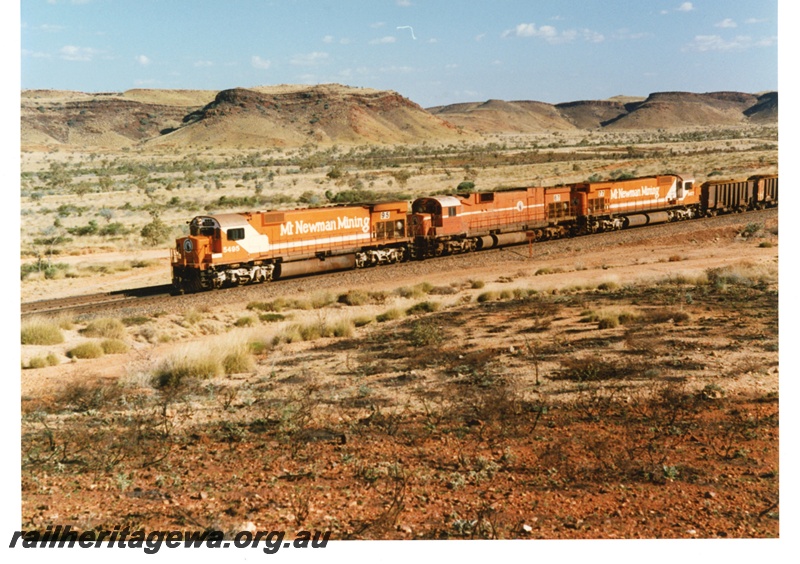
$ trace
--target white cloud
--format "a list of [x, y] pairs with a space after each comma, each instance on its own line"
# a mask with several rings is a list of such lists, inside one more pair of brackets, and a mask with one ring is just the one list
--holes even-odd
[[396, 37], [392, 36], [386, 36], [372, 40], [368, 43], [373, 45], [378, 44], [388, 44], [395, 43], [396, 41]]
[[736, 28], [737, 26], [736, 22], [729, 18], [727, 18], [715, 24], [715, 27], [724, 28]]
[[396, 5], [400, 7], [408, 7], [412, 6], [412, 2], [409, 0], [396, 0]]
[[151, 60], [145, 55], [139, 55], [134, 59], [141, 65], [146, 66], [150, 64]]
[[309, 53], [296, 55], [290, 60], [291, 64], [301, 66], [311, 66], [323, 63], [329, 59], [328, 53], [324, 52], [313, 52]]
[[60, 49], [60, 57], [65, 60], [72, 61], [79, 61], [83, 62], [90, 61], [100, 52], [92, 48], [74, 46], [72, 45], [66, 45]]
[[402, 66], [393, 65], [389, 66], [381, 67], [377, 70], [380, 72], [392, 74], [406, 74], [414, 71], [414, 68], [410, 66]]
[[678, 11], [685, 12], [693, 11], [695, 9], [692, 3], [693, 2], [683, 2], [677, 9]]
[[63, 31], [65, 27], [61, 25], [51, 24], [43, 24], [34, 29], [48, 33], [51, 33]]
[[587, 41], [593, 43], [599, 43], [605, 41], [605, 36], [599, 33], [588, 29], [583, 29], [585, 30], [581, 30], [582, 37]]
[[23, 56], [37, 58], [51, 58], [51, 54], [43, 52], [35, 51], [31, 51], [26, 49], [22, 49], [20, 53]]
[[351, 43], [353, 41], [349, 38], [340, 38], [337, 40], [335, 36], [331, 35], [326, 35], [322, 38], [322, 42], [326, 44], [332, 44], [337, 43], [342, 45], [346, 45]]
[[754, 40], [751, 36], [738, 36], [730, 40], [725, 39], [718, 35], [701, 35], [695, 37], [691, 42], [684, 47], [683, 51], [711, 52], [740, 51], [755, 47], [769, 47], [774, 45], [778, 42], [776, 37], [769, 37], [758, 40]]
[[255, 68], [264, 70], [269, 69], [271, 65], [271, 61], [263, 58], [257, 55], [253, 55], [251, 58], [251, 66]]
[[193, 66], [198, 68], [211, 67], [215, 64], [211, 61], [205, 60], [198, 60], [193, 63]]
[[511, 29], [505, 30], [500, 36], [504, 38], [511, 37], [536, 37], [544, 40], [551, 44], [555, 44], [571, 42], [580, 37], [589, 42], [598, 43], [604, 41], [605, 37], [601, 34], [592, 30], [586, 29], [578, 30], [572, 29], [559, 32], [555, 27], [549, 25], [545, 25], [538, 27], [533, 23], [522, 23]]

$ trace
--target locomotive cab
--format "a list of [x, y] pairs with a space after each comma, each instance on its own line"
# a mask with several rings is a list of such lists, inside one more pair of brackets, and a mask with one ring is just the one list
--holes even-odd
[[438, 197], [420, 198], [414, 201], [412, 207], [412, 221], [412, 235], [423, 237], [458, 235], [464, 231], [460, 212], [463, 203], [458, 198], [451, 196], [436, 196]]
[[209, 260], [212, 252], [220, 252], [214, 248], [220, 246], [220, 227], [215, 218], [198, 216], [189, 223], [189, 236], [176, 239], [176, 246], [174, 250], [176, 254], [172, 262], [184, 265], [198, 265]]

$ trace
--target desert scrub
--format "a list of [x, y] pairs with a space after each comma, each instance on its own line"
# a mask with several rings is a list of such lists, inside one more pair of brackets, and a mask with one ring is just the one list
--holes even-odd
[[643, 320], [653, 323], [663, 323], [672, 322], [677, 323], [690, 320], [690, 316], [687, 312], [680, 310], [665, 308], [656, 309], [645, 311], [642, 316]]
[[125, 326], [120, 319], [112, 318], [102, 318], [91, 321], [80, 333], [87, 337], [114, 339], [124, 339], [126, 333]]
[[152, 384], [157, 387], [176, 386], [187, 380], [200, 380], [218, 377], [227, 374], [248, 372], [254, 368], [254, 362], [249, 343], [238, 336], [216, 340], [211, 347], [202, 343], [197, 343], [186, 345], [162, 361], [153, 373]]
[[54, 345], [64, 342], [64, 336], [58, 324], [41, 318], [31, 318], [23, 321], [21, 327], [21, 344], [26, 345]]
[[351, 306], [357, 306], [371, 304], [381, 304], [385, 303], [388, 297], [387, 293], [383, 291], [367, 291], [358, 289], [356, 290], [351, 290], [338, 296], [337, 301], [340, 303]]
[[375, 317], [371, 316], [359, 316], [352, 320], [354, 327], [358, 328], [366, 326], [375, 321]]
[[197, 380], [217, 377], [223, 374], [223, 369], [219, 360], [211, 356], [197, 357], [186, 357], [172, 357], [162, 362], [153, 375], [152, 384], [158, 388], [178, 386], [187, 380], [193, 379]]
[[748, 263], [741, 264], [709, 269], [706, 272], [709, 283], [717, 290], [723, 290], [730, 286], [744, 286], [749, 287], [761, 284], [768, 284], [773, 282], [777, 282], [777, 267], [769, 267], [761, 265], [756, 265]]
[[141, 316], [137, 316], [125, 317], [121, 319], [122, 323], [126, 326], [136, 326], [143, 325], [149, 322], [151, 318], [147, 316], [139, 315]]
[[25, 368], [34, 369], [44, 368], [50, 366], [55, 366], [61, 363], [58, 356], [53, 353], [49, 353], [48, 355], [42, 356], [32, 357]]
[[198, 310], [194, 309], [190, 309], [185, 312], [183, 318], [181, 325], [185, 327], [189, 327], [198, 323], [203, 319], [203, 315]]
[[404, 311], [394, 308], [381, 314], [377, 315], [375, 319], [379, 323], [400, 319], [404, 316]]
[[429, 313], [435, 312], [439, 310], [442, 305], [438, 302], [423, 301], [415, 304], [406, 310], [406, 315], [411, 315]]
[[226, 354], [222, 360], [222, 366], [225, 374], [237, 374], [251, 372], [255, 366], [255, 362], [248, 346], [239, 346], [234, 348]]
[[66, 353], [69, 358], [80, 359], [89, 359], [100, 358], [105, 354], [100, 344], [93, 341], [89, 341], [75, 346]]
[[286, 327], [273, 338], [273, 344], [288, 343], [303, 341], [310, 341], [322, 338], [339, 337], [350, 337], [353, 333], [353, 323], [349, 320], [340, 320], [332, 323], [326, 322], [314, 322], [306, 324], [293, 324]]
[[260, 313], [258, 316], [260, 321], [264, 322], [271, 323], [282, 321], [286, 319], [285, 315], [278, 313]]
[[127, 344], [123, 341], [118, 339], [104, 339], [100, 344], [102, 349], [105, 354], [122, 354], [128, 352], [129, 348]]
[[255, 319], [251, 316], [244, 316], [237, 319], [234, 323], [234, 327], [250, 327], [254, 325]]
[[484, 303], [492, 301], [498, 301], [500, 298], [500, 293], [496, 291], [487, 291], [478, 295], [476, 299], [477, 303]]
[[409, 344], [416, 347], [438, 346], [443, 342], [444, 338], [441, 328], [430, 319], [424, 319], [414, 323], [409, 334]]
[[411, 287], [401, 287], [396, 289], [395, 292], [398, 296], [405, 298], [411, 298], [416, 299], [421, 298], [428, 294], [432, 290], [434, 286], [428, 282], [424, 282]]
[[629, 323], [639, 318], [637, 314], [628, 311], [615, 309], [605, 309], [598, 311], [586, 311], [582, 313], [581, 321], [587, 323], [597, 323], [599, 329], [605, 329], [618, 327], [619, 325]]
[[363, 290], [351, 290], [346, 293], [339, 295], [337, 301], [340, 303], [351, 306], [361, 306], [370, 303], [370, 297], [369, 293]]

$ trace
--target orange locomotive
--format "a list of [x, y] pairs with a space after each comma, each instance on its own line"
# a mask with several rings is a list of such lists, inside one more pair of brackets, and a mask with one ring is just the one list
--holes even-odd
[[410, 207], [406, 201], [279, 211], [234, 213], [195, 217], [190, 223], [190, 236], [179, 238], [172, 252], [173, 284], [178, 291], [195, 291], [339, 269], [356, 268], [472, 251], [572, 235], [580, 235], [777, 205], [778, 175], [754, 176], [744, 181], [713, 181], [697, 186], [692, 178], [668, 174], [630, 179], [581, 183], [552, 187], [530, 187], [506, 190], [418, 198]]
[[383, 264], [405, 260], [407, 252], [406, 226], [408, 202], [397, 202], [277, 211], [233, 213], [196, 217], [189, 222], [190, 234], [177, 240], [172, 255], [173, 286], [180, 291], [195, 291], [269, 280], [300, 274]]
[[531, 187], [520, 189], [421, 198], [414, 201], [409, 222], [409, 235], [414, 238], [412, 255], [418, 258], [478, 250], [524, 242], [530, 238], [538, 240], [568, 234], [570, 223], [574, 220], [569, 187]]
[[572, 185], [572, 198], [577, 202], [578, 228], [580, 232], [591, 233], [692, 218], [699, 214], [700, 194], [692, 178], [671, 174], [630, 179], [579, 183]]

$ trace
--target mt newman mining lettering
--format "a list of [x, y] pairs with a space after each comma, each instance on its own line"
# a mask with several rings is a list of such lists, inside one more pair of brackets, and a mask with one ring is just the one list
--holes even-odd
[[619, 188], [611, 190], [611, 199], [632, 198], [637, 198], [643, 196], [652, 196], [654, 199], [659, 197], [659, 187], [642, 187], [636, 189], [626, 190]]
[[312, 233], [322, 233], [340, 230], [361, 229], [364, 233], [368, 233], [370, 228], [369, 221], [370, 217], [354, 217], [344, 216], [329, 220], [323, 221], [309, 222], [301, 220], [290, 221], [280, 225], [280, 236], [288, 236]]

